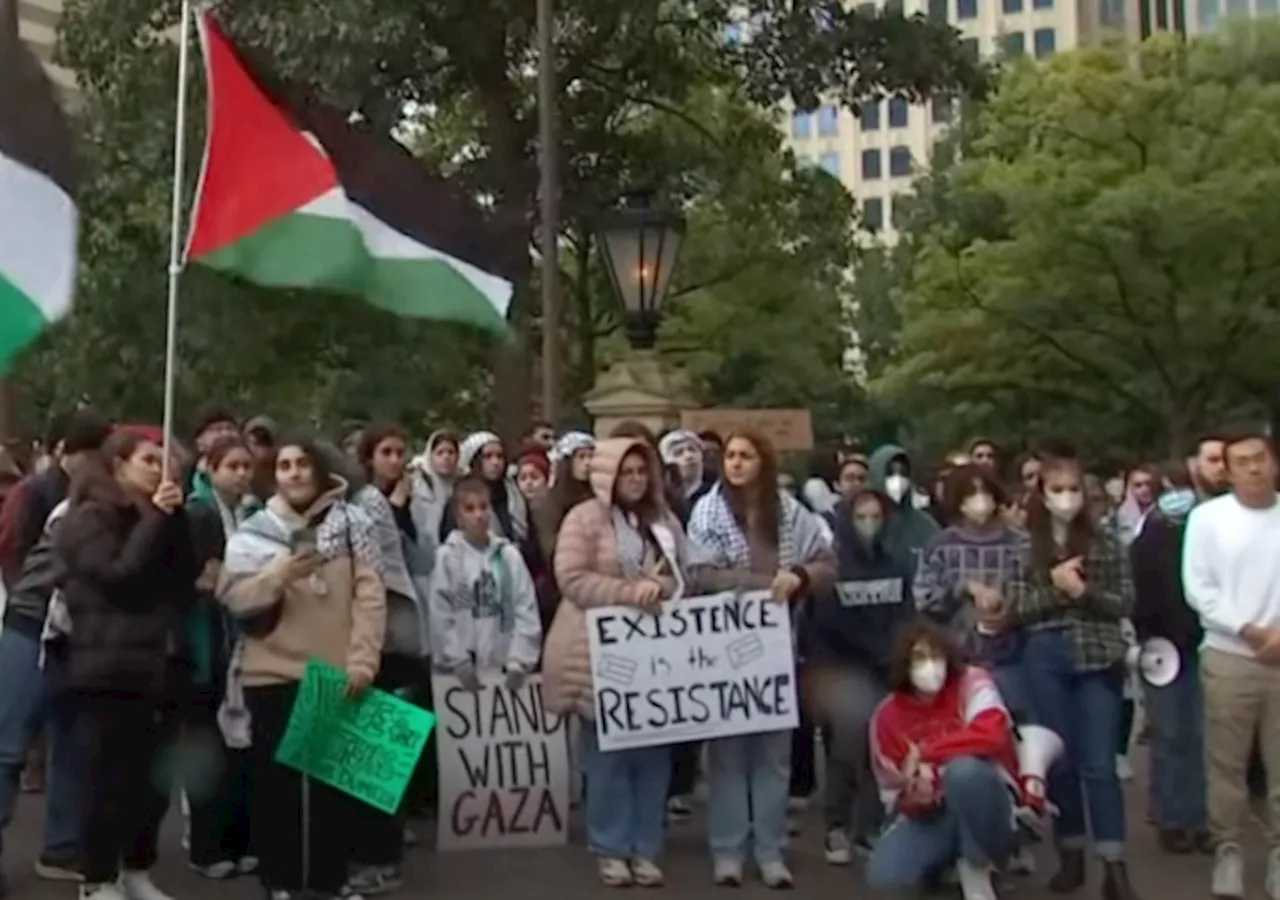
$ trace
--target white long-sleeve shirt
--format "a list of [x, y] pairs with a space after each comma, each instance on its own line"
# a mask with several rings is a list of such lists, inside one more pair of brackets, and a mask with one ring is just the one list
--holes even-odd
[[1193, 510], [1187, 522], [1182, 559], [1183, 586], [1188, 604], [1199, 613], [1205, 636], [1202, 646], [1242, 656], [1253, 656], [1253, 652], [1241, 637], [1240, 632], [1247, 625], [1266, 627], [1280, 625], [1280, 502], [1262, 510], [1245, 506], [1232, 495], [1225, 495], [1202, 504]]

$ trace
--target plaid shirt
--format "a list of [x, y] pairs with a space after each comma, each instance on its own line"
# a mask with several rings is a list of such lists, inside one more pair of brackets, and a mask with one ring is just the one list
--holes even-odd
[[1047, 573], [1035, 571], [1028, 547], [1007, 587], [1006, 600], [1012, 605], [1016, 623], [1029, 630], [1062, 629], [1071, 648], [1077, 672], [1090, 672], [1108, 668], [1124, 660], [1128, 646], [1121, 629], [1121, 620], [1131, 615], [1134, 595], [1128, 555], [1108, 529], [1097, 531], [1084, 563], [1086, 591], [1080, 598], [1074, 600], [1054, 587]]

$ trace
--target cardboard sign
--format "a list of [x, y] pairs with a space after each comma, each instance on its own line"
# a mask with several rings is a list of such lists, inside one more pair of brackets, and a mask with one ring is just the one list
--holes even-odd
[[467, 692], [453, 676], [433, 676], [433, 693], [440, 726], [437, 732], [439, 791], [438, 849], [443, 851], [554, 846], [568, 843], [570, 769], [566, 720], [545, 711], [540, 676], [531, 676], [516, 693], [509, 690], [500, 676], [485, 676], [479, 693]]
[[382, 691], [370, 689], [357, 699], [346, 698], [346, 673], [314, 659], [309, 662], [284, 735], [276, 752], [276, 760], [385, 812], [396, 813], [435, 721], [435, 715]]
[[588, 610], [588, 632], [594, 687], [595, 725], [600, 748], [607, 751], [794, 729], [799, 723], [789, 607], [772, 602], [767, 591], [742, 594], [726, 593], [664, 603], [659, 614], [628, 607], [610, 607]]
[[685, 410], [681, 414], [681, 424], [683, 428], [698, 432], [709, 430], [716, 432], [724, 440], [733, 431], [744, 429], [758, 431], [767, 437], [778, 452], [801, 452], [813, 449], [814, 443], [812, 417], [809, 409], [753, 409], [710, 408], [706, 409]]

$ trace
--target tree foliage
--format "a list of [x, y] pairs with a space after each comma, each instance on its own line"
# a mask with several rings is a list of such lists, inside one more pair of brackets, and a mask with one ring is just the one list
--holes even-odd
[[1280, 335], [1280, 252], [1273, 239], [1280, 217], [1280, 32], [1264, 28], [1192, 42], [1158, 38], [1133, 47], [1080, 50], [1042, 64], [1013, 65], [971, 127], [963, 162], [922, 182], [915, 215], [896, 263], [897, 283], [870, 299], [892, 303], [903, 324], [871, 380], [879, 401], [909, 409], [931, 444], [953, 443], [980, 431], [1012, 443], [1065, 433], [1092, 451], [1166, 453], [1200, 430], [1267, 397], [1276, 387], [1268, 352]]
[[[274, 0], [221, 0], [217, 13], [233, 36], [283, 77], [306, 83], [378, 128], [408, 141], [429, 165], [488, 200], [512, 258], [522, 261], [513, 316], [524, 339], [492, 365], [495, 348], [457, 327], [395, 321], [354, 301], [260, 290], [192, 271], [183, 276], [179, 407], [187, 409], [206, 398], [292, 410], [301, 418], [328, 421], [358, 412], [419, 420], [443, 417], [473, 421], [496, 412], [509, 423], [528, 409], [529, 339], [541, 327], [528, 300], [536, 290], [529, 246], [538, 229], [534, 5], [526, 0]], [[702, 0], [677, 4], [661, 0], [558, 0], [556, 42], [561, 200], [569, 313], [563, 323], [577, 387], [589, 382], [600, 362], [593, 344], [615, 326], [590, 237], [593, 220], [627, 188], [655, 186], [713, 231], [692, 237], [678, 289], [690, 299], [781, 259], [838, 263], [845, 249], [849, 213], [830, 192], [820, 230], [803, 220], [816, 196], [812, 176], [793, 172], [768, 115], [755, 104], [791, 98], [803, 106], [833, 93], [851, 102], [877, 92], [981, 91], [986, 74], [964, 57], [950, 29], [921, 19], [849, 13], [839, 3], [814, 0]], [[81, 203], [84, 214], [83, 273], [76, 314], [22, 367], [22, 384], [44, 406], [88, 395], [132, 417], [156, 417], [159, 403], [176, 60], [173, 36], [180, 0], [68, 0], [61, 31], [63, 60], [76, 71], [83, 92], [78, 115], [90, 180]], [[188, 146], [199, 146], [203, 97], [194, 86]], [[743, 21], [749, 41], [726, 41], [726, 29]], [[190, 156], [186, 184], [194, 184], [197, 153]]]

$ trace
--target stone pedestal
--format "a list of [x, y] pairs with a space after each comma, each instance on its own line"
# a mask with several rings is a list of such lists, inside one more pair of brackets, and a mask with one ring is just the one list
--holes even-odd
[[658, 435], [680, 424], [681, 412], [698, 406], [691, 398], [687, 379], [681, 371], [666, 365], [654, 351], [633, 351], [598, 376], [594, 386], [583, 399], [583, 405], [593, 418], [596, 438], [605, 438], [616, 426], [625, 421], [638, 421]]

